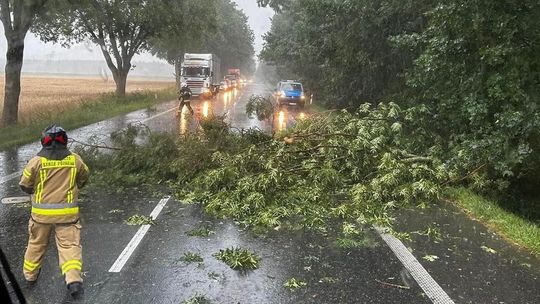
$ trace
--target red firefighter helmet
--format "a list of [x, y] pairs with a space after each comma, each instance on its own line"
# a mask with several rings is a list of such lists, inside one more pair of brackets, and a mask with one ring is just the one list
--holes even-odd
[[54, 124], [45, 129], [42, 133], [41, 138], [41, 145], [44, 147], [48, 147], [54, 144], [56, 145], [67, 146], [68, 141], [68, 137], [66, 131], [61, 127]]

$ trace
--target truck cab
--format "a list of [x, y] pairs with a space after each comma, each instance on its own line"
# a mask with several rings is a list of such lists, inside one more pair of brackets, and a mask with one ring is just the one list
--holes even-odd
[[284, 80], [279, 82], [277, 86], [277, 90], [275, 94], [276, 98], [276, 102], [278, 106], [287, 105], [295, 105], [301, 107], [305, 107], [305, 97], [303, 87], [301, 83], [293, 80]]
[[189, 87], [194, 96], [200, 96], [207, 97], [216, 95], [219, 91], [221, 79], [219, 58], [212, 54], [195, 54], [185, 53], [181, 68], [181, 82]]
[[230, 74], [225, 76], [226, 82], [227, 80], [230, 84], [230, 88], [238, 88], [238, 81], [236, 75], [230, 75]]
[[240, 69], [236, 68], [230, 68], [232, 69], [228, 69], [228, 77], [234, 79], [234, 80], [236, 83], [236, 87], [240, 87], [244, 85], [242, 74], [241, 75]]

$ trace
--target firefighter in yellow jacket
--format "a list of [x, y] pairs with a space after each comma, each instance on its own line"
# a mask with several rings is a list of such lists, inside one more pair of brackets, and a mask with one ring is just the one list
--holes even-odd
[[26, 280], [31, 286], [38, 278], [42, 262], [48, 243], [50, 234], [54, 231], [59, 257], [60, 272], [65, 276], [68, 291], [73, 298], [79, 298], [83, 293], [81, 273], [82, 269], [82, 249], [80, 239], [81, 226], [79, 218], [79, 207], [77, 203], [79, 189], [85, 185], [89, 173], [88, 168], [78, 155], [70, 152], [67, 147], [68, 138], [65, 130], [58, 126], [52, 125], [43, 131], [41, 139], [42, 148], [36, 156], [30, 160], [24, 170], [19, 184], [22, 190], [32, 195], [32, 208], [29, 223], [29, 239], [27, 248], [24, 258], [23, 272]]

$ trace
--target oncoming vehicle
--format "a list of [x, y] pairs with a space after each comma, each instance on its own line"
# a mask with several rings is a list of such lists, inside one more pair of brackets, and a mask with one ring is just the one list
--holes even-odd
[[229, 83], [230, 88], [237, 88], [239, 85], [236, 75], [228, 74], [230, 75], [226, 75], [225, 78]]
[[285, 80], [278, 83], [276, 95], [276, 102], [278, 106], [287, 105], [295, 105], [301, 107], [305, 107], [305, 97], [302, 84], [298, 82], [291, 80]]
[[241, 87], [245, 85], [245, 82], [240, 71], [240, 69], [236, 68], [231, 68], [233, 69], [228, 69], [228, 73], [226, 74], [230, 75], [235, 76], [236, 84], [237, 87]]
[[228, 82], [225, 80], [224, 80], [220, 82], [220, 91], [227, 91], [229, 88]]

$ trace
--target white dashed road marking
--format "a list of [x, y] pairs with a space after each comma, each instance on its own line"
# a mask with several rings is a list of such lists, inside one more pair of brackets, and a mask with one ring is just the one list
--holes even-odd
[[[129, 259], [148, 231], [151, 225], [142, 225], [134, 236], [111, 267], [109, 270], [109, 272], [117, 273], [121, 271], [124, 266]], [[171, 197], [168, 196], [160, 200], [150, 215], [153, 220], [155, 220]]]

